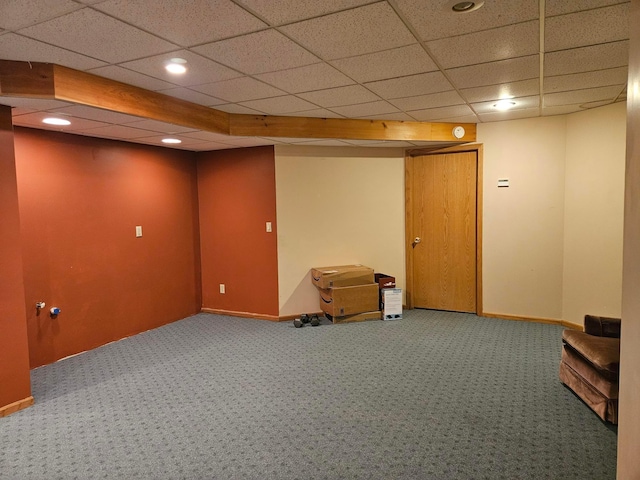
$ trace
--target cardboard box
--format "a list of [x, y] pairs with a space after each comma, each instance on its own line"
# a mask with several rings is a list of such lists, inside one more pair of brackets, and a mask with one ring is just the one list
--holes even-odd
[[362, 265], [345, 265], [341, 266], [325, 267], [312, 268], [311, 273], [312, 283], [317, 287], [321, 289], [327, 289], [337, 287], [343, 287], [357, 285], [369, 284], [374, 283], [374, 273], [373, 269]]
[[368, 283], [370, 284], [342, 287], [336, 287], [329, 289], [320, 289], [320, 307], [323, 312], [334, 317], [340, 317], [378, 310], [378, 295], [379, 289], [377, 283]]
[[396, 281], [395, 277], [386, 274], [380, 273], [374, 273], [374, 281], [379, 284], [379, 289], [390, 288], [396, 288]]
[[383, 304], [382, 315], [383, 320], [391, 320], [402, 319], [402, 315], [403, 311], [402, 306], [402, 289], [384, 289], [381, 291]]

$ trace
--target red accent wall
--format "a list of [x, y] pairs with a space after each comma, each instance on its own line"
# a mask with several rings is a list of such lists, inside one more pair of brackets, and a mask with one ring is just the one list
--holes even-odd
[[[203, 308], [257, 314], [277, 318], [279, 311], [278, 284], [275, 163], [274, 147], [268, 146], [198, 153], [198, 187], [199, 201]], [[266, 233], [266, 222], [272, 222], [273, 233]], [[220, 284], [225, 284], [226, 294], [220, 294]]]
[[20, 225], [14, 151], [14, 134], [12, 128], [11, 111], [9, 107], [0, 106], [0, 272], [0, 408], [31, 396], [27, 334], [25, 320], [23, 269], [20, 233]]
[[[169, 149], [21, 128], [15, 128], [15, 145], [24, 265], [24, 284], [30, 363], [32, 368], [134, 334], [172, 322], [200, 311], [200, 291], [196, 159], [193, 153]], [[57, 318], [51, 318], [48, 311], [52, 305], [62, 309]], [[47, 307], [38, 315], [35, 308], [36, 301], [46, 301]], [[142, 225], [143, 237], [135, 238], [135, 225]]]

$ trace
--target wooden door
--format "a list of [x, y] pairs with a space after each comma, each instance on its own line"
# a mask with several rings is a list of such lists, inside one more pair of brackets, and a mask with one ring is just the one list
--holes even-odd
[[413, 259], [413, 307], [466, 312], [476, 312], [477, 238], [477, 151], [416, 156], [413, 160], [411, 206], [413, 231], [411, 244]]

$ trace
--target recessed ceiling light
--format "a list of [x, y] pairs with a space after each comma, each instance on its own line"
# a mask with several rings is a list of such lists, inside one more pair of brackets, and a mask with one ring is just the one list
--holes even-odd
[[167, 63], [164, 68], [169, 72], [175, 74], [182, 74], [186, 72], [186, 66], [187, 60], [180, 58], [171, 58]]
[[498, 101], [496, 104], [493, 105], [495, 109], [502, 110], [507, 110], [514, 107], [516, 104], [516, 102], [509, 100], [506, 99]]
[[42, 123], [43, 123], [51, 125], [62, 126], [67, 126], [71, 124], [72, 123], [68, 120], [59, 118], [52, 117], [48, 117], [44, 119], [43, 118]]
[[455, 0], [449, 3], [452, 11], [456, 13], [466, 13], [474, 11], [482, 7], [485, 1], [463, 1]]
[[163, 140], [162, 138], [162, 142], [166, 144], [178, 144], [182, 143], [182, 141], [178, 139], [174, 138], [164, 138]]

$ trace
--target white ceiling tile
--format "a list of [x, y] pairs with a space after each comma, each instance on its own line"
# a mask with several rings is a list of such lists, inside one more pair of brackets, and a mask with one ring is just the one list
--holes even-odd
[[220, 144], [213, 142], [208, 142], [202, 144], [190, 145], [190, 150], [197, 152], [207, 152], [225, 150], [234, 149], [239, 147], [226, 144]]
[[194, 145], [203, 143], [203, 141], [201, 140], [180, 135], [171, 134], [171, 138], [179, 139], [183, 143], [177, 144], [165, 144], [161, 141], [165, 138], [168, 138], [168, 133], [163, 135], [153, 135], [142, 137], [136, 139], [137, 141], [160, 146], [167, 146], [173, 148], [183, 148], [190, 145]]
[[[516, 110], [523, 110], [535, 108], [538, 108], [540, 103], [540, 99], [539, 95], [532, 95], [534, 96], [521, 97], [509, 99], [515, 103], [515, 105], [512, 109], [508, 110], [510, 112]], [[472, 106], [478, 115], [500, 111], [495, 108], [496, 100], [473, 103]]]
[[451, 10], [451, 2], [439, 1], [411, 0], [396, 0], [396, 4], [404, 16], [413, 26], [423, 40], [431, 40], [509, 25], [536, 19], [539, 13], [538, 0], [495, 0], [485, 1], [482, 8], [468, 13], [456, 13]]
[[387, 99], [399, 98], [411, 96], [423, 95], [432, 93], [448, 91], [452, 89], [451, 85], [444, 75], [439, 71], [379, 81], [366, 83], [365, 86], [375, 92], [382, 98]]
[[3, 0], [0, 6], [0, 28], [7, 30], [15, 30], [36, 24], [79, 9], [84, 7], [70, 0]]
[[316, 18], [282, 27], [283, 32], [310, 50], [326, 60], [348, 57], [411, 44], [417, 41], [386, 1], [374, 4]]
[[545, 14], [547, 17], [580, 11], [593, 9], [615, 4], [624, 3], [626, 0], [581, 0], [577, 1], [557, 0], [545, 0]]
[[364, 146], [366, 146], [370, 144], [378, 144], [381, 142], [378, 140], [369, 140], [349, 139], [342, 139], [343, 142], [353, 145]]
[[[35, 112], [36, 110], [29, 109], [27, 108], [17, 107], [13, 107], [12, 106], [11, 111], [12, 116], [22, 115]], [[0, 105], [7, 106], [8, 106], [1, 102], [4, 102], [4, 97], [0, 99]]]
[[[231, 79], [239, 77], [243, 75], [234, 70], [195, 53], [185, 50], [180, 50], [120, 64], [122, 67], [169, 82], [169, 83], [186, 87], [196, 85]], [[187, 72], [183, 74], [171, 74], [164, 67], [173, 58], [181, 58], [187, 61], [186, 66]]]
[[305, 143], [303, 142], [314, 140], [312, 139], [305, 138], [285, 137], [260, 137], [267, 141], [288, 144], [294, 144]]
[[273, 143], [263, 138], [255, 137], [244, 137], [230, 136], [228, 144], [238, 147], [246, 147], [267, 145], [271, 145]]
[[501, 84], [477, 87], [470, 88], [461, 90], [461, 94], [470, 102], [479, 102], [485, 100], [496, 100], [506, 98], [518, 97], [534, 95], [539, 93], [539, 81], [537, 77], [533, 79], [525, 80], [514, 82], [506, 82]]
[[625, 85], [627, 81], [628, 70], [626, 66], [617, 68], [580, 73], [568, 75], [545, 77], [544, 82], [544, 89], [545, 93], [550, 93], [605, 86], [616, 85]]
[[225, 103], [224, 101], [208, 95], [183, 87], [177, 87], [157, 92], [164, 94], [204, 106], [214, 106]]
[[297, 143], [297, 145], [310, 146], [350, 146], [346, 142], [335, 139], [314, 139], [306, 141]]
[[[64, 131], [82, 130], [99, 127], [107, 125], [106, 123], [102, 122], [79, 118], [72, 117], [59, 114], [54, 114], [50, 112], [43, 112], [41, 111], [13, 117], [13, 122], [15, 125], [26, 126], [31, 126], [39, 128], [46, 128], [51, 130]], [[51, 117], [53, 116], [68, 119], [72, 124], [68, 126], [50, 126], [42, 123], [42, 120], [47, 117]]]
[[453, 106], [427, 109], [411, 112], [412, 117], [419, 121], [440, 121], [444, 118], [471, 116], [475, 113], [466, 105], [459, 105], [457, 106]]
[[18, 113], [17, 109], [25, 111], [36, 111], [67, 107], [73, 105], [69, 103], [56, 100], [16, 97], [4, 97], [0, 97], [0, 104], [16, 108], [12, 112], [14, 115]]
[[415, 119], [408, 114], [403, 112], [398, 112], [394, 113], [389, 113], [373, 115], [366, 115], [357, 118], [363, 118], [373, 120], [400, 121], [415, 121]]
[[250, 77], [243, 77], [239, 78], [191, 87], [192, 89], [221, 99], [230, 102], [238, 102], [283, 95], [285, 92]]
[[88, 72], [93, 74], [145, 89], [154, 91], [176, 87], [175, 85], [137, 72], [113, 65], [106, 66], [93, 69]]
[[504, 111], [499, 111], [491, 112], [480, 114], [478, 116], [481, 122], [491, 122], [513, 120], [523, 119], [538, 116], [539, 112], [539, 108], [533, 108], [529, 109], [512, 110]]
[[193, 127], [188, 127], [172, 124], [150, 119], [144, 119], [136, 122], [128, 123], [127, 126], [139, 129], [143, 129], [149, 131], [155, 132], [177, 134], [177, 133], [193, 131]]
[[455, 68], [447, 71], [449, 77], [456, 87], [461, 89], [481, 86], [502, 84], [517, 81], [528, 79], [537, 78], [539, 74], [539, 55], [532, 55], [530, 56], [517, 58], [464, 67]]
[[552, 76], [568, 74], [626, 66], [628, 63], [628, 41], [621, 41], [600, 45], [596, 45], [549, 53], [545, 53], [544, 68], [545, 76]]
[[428, 108], [433, 108], [445, 106], [449, 106], [463, 104], [464, 101], [457, 92], [452, 90], [453, 91], [443, 92], [427, 95], [423, 95], [394, 99], [388, 101], [403, 111], [420, 110]]
[[583, 111], [585, 110], [578, 104], [572, 104], [570, 105], [564, 105], [549, 107], [544, 107], [542, 110], [542, 116], [563, 115]]
[[412, 143], [403, 141], [382, 141], [380, 142], [367, 144], [366, 147], [379, 148], [407, 148], [415, 146]]
[[275, 86], [289, 93], [299, 93], [324, 89], [354, 84], [355, 82], [326, 63], [319, 63], [289, 70], [267, 73], [255, 77], [274, 86]]
[[335, 60], [331, 62], [334, 66], [350, 77], [361, 83], [422, 73], [434, 71], [438, 68], [431, 58], [419, 44], [411, 45], [363, 55]]
[[314, 55], [292, 41], [276, 30], [271, 29], [192, 48], [193, 50], [207, 57], [248, 74], [255, 74], [287, 69], [316, 63], [320, 60]]
[[239, 104], [235, 104], [227, 104], [217, 105], [215, 108], [218, 110], [224, 111], [228, 113], [241, 114], [248, 114], [255, 115], [253, 114], [263, 115], [263, 113], [249, 108]]
[[476, 123], [479, 121], [477, 116], [473, 115], [464, 115], [466, 116], [443, 117], [438, 117], [436, 121], [440, 122], [453, 123], [461, 124], [462, 123]]
[[54, 113], [58, 112], [73, 117], [88, 119], [106, 123], [117, 124], [125, 124], [142, 120], [141, 118], [132, 115], [128, 115], [120, 113], [82, 105], [74, 105], [66, 107], [49, 109], [49, 112]]
[[199, 144], [189, 145], [189, 149], [195, 151], [211, 151], [238, 148], [238, 147], [234, 145], [218, 143], [214, 142], [207, 142]]
[[580, 104], [597, 101], [608, 100], [612, 102], [620, 93], [622, 89], [622, 86], [608, 86], [606, 87], [602, 87], [580, 90], [576, 90], [568, 92], [550, 93], [545, 95], [544, 100], [544, 105], [549, 107], [554, 106], [570, 104]]
[[592, 101], [581, 104], [580, 103], [580, 107], [584, 109], [588, 109], [600, 107], [614, 103], [622, 102], [626, 102], [626, 92], [623, 92], [613, 101], [608, 100]]
[[111, 63], [116, 63], [169, 51], [176, 50], [176, 46], [157, 37], [89, 8], [85, 8], [71, 13], [19, 31], [18, 33], [43, 41]]
[[331, 108], [332, 111], [350, 118], [355, 117], [367, 117], [371, 115], [375, 115], [388, 114], [398, 112], [398, 109], [386, 101], [378, 101], [354, 105], [349, 106], [335, 107]]
[[106, 138], [121, 139], [132, 139], [150, 136], [150, 131], [123, 125], [110, 125], [97, 128], [85, 130], [83, 132], [89, 135]]
[[8, 33], [0, 36], [0, 58], [6, 60], [12, 60], [38, 62], [53, 63], [81, 70], [84, 70], [105, 65], [105, 62], [61, 48], [54, 46], [13, 33]]
[[322, 118], [342, 118], [342, 115], [335, 113], [323, 108], [319, 109], [316, 109], [298, 112], [296, 112], [295, 116], [307, 117]]
[[536, 20], [453, 37], [431, 41], [426, 44], [430, 52], [443, 68], [449, 68], [490, 62], [535, 54], [539, 52], [539, 22]]
[[271, 0], [239, 0], [239, 2], [258, 14], [274, 25], [279, 25], [328, 14], [362, 5], [379, 1], [379, 0], [282, 0], [275, 1]]
[[198, 140], [200, 142], [213, 142], [224, 143], [230, 139], [230, 136], [219, 133], [210, 132], [206, 131], [193, 131], [189, 132], [181, 133], [180, 138], [185, 137]]
[[328, 89], [304, 93], [300, 93], [299, 96], [322, 107], [330, 107], [357, 104], [380, 100], [378, 96], [367, 89], [359, 85], [348, 86]]
[[240, 103], [242, 105], [272, 115], [280, 115], [293, 113], [313, 109], [315, 105], [302, 99], [292, 95], [285, 95], [287, 96], [274, 97], [266, 99], [254, 100]]
[[624, 3], [618, 5], [548, 18], [545, 22], [545, 51], [549, 52], [590, 45], [599, 44], [622, 40], [629, 38], [629, 27], [628, 23], [629, 13], [629, 3]]
[[200, 44], [250, 32], [265, 28], [266, 24], [245, 10], [229, 0], [191, 0], [187, 2], [183, 0], [135, 0], [109, 0], [99, 4], [96, 8], [126, 22], [151, 32], [157, 32], [157, 35], [184, 47]]

